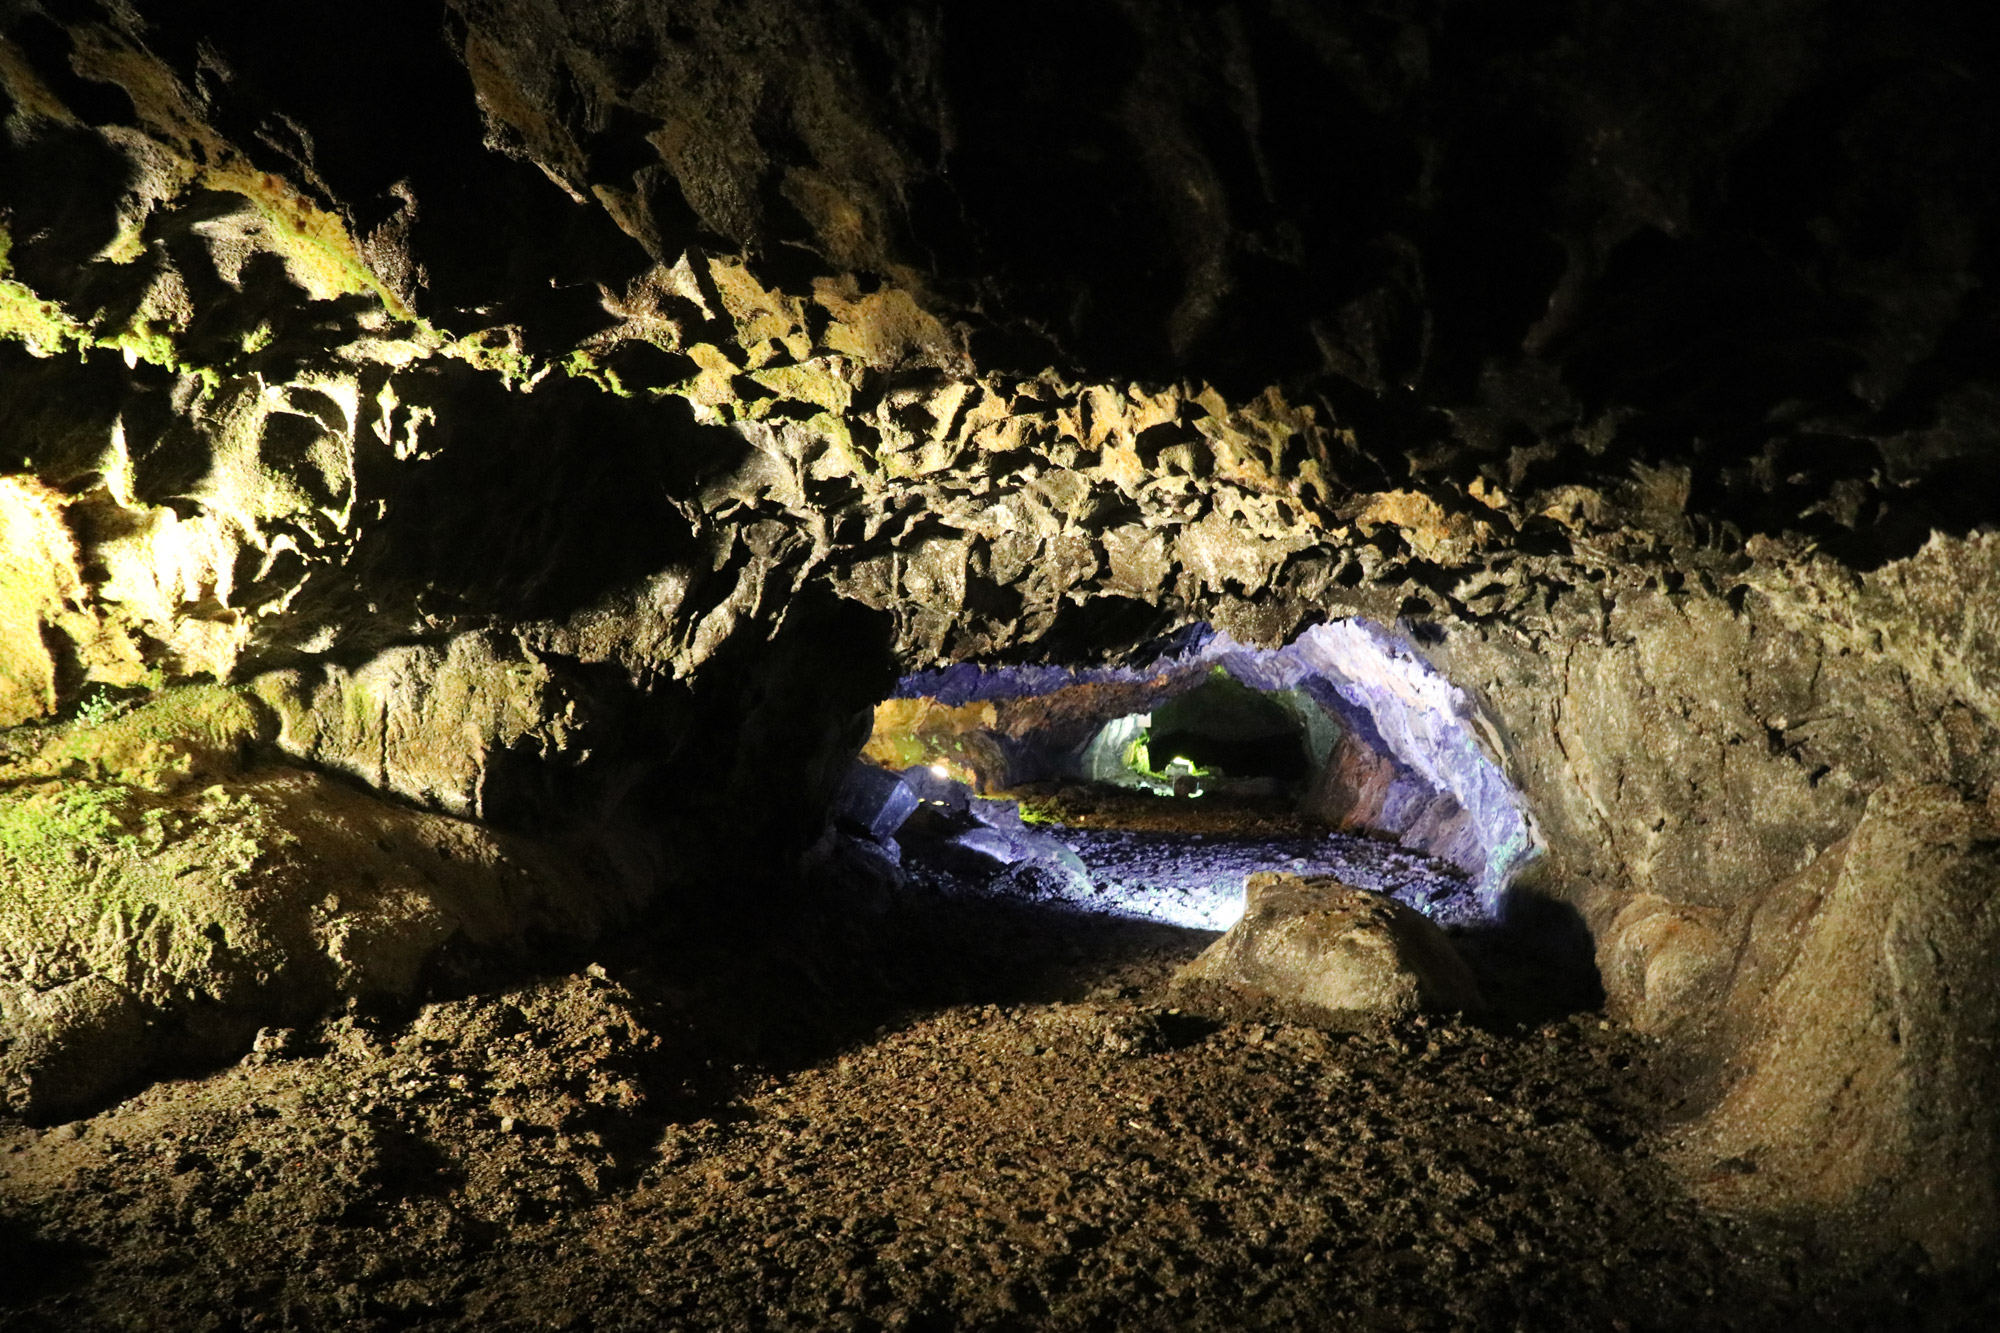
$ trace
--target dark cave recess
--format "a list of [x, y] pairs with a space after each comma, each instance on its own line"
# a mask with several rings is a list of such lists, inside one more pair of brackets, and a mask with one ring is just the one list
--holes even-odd
[[1195, 767], [1221, 770], [1227, 777], [1239, 779], [1269, 778], [1285, 784], [1310, 777], [1313, 767], [1299, 721], [1280, 707], [1239, 686], [1233, 691], [1222, 681], [1212, 681], [1153, 712], [1150, 743], [1158, 756], [1183, 757]]

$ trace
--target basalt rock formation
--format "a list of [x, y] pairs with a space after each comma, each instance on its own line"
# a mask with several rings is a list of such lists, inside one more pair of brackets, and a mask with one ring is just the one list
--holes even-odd
[[[1593, 935], [1610, 1005], [1663, 1040], [1684, 1069], [1691, 1177], [1748, 1208], [1859, 1210], [1951, 1257], [1995, 1237], [1993, 817], [2000, 736], [2000, 492], [1995, 63], [1959, 6], [1779, 0], [1737, 6], [1075, 2], [1059, 6], [371, 0], [292, 26], [249, 4], [7, 0], [0, 13], [0, 711], [43, 757], [122, 703], [199, 680], [235, 687], [276, 784], [357, 780], [409, 820], [570, 845], [661, 901], [790, 895], [874, 705], [900, 673], [955, 662], [1119, 662], [1196, 621], [1268, 647], [1330, 620], [1369, 617], [1463, 692], [1532, 821], [1541, 857], [1517, 887], [1574, 905]], [[49, 1009], [55, 984], [114, 987], [106, 1013], [157, 1001], [105, 953], [35, 937], [0, 941], [7, 1020]], [[135, 821], [190, 798], [26, 758], [1, 795], [9, 821], [112, 785]], [[88, 883], [137, 883], [107, 849]], [[30, 963], [42, 945], [67, 951], [60, 978]], [[85, 903], [74, 940], [112, 918]]]
[[1360, 1011], [1413, 1013], [1419, 1010], [1475, 1010], [1483, 1006], [1476, 982], [1443, 933], [1420, 913], [1392, 899], [1333, 881], [1264, 872], [1248, 878], [1248, 904], [1243, 918], [1178, 975], [1178, 986], [1243, 988], [1284, 1001], [1339, 1013]]

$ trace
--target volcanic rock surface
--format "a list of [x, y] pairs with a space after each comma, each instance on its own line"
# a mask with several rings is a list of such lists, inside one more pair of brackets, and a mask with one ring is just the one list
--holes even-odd
[[[1979, 1327], [1979, 1290], [1907, 1253], [1873, 1260], [1825, 1247], [1805, 1228], [1746, 1223], [1702, 1208], [1658, 1149], [1654, 1042], [1588, 1014], [1504, 1031], [1422, 1017], [1339, 1032], [1254, 1009], [1215, 1021], [1180, 1010], [1164, 985], [1206, 937], [1102, 919], [1092, 929], [996, 905], [970, 913], [894, 912], [871, 932], [821, 935], [816, 962], [744, 938], [648, 939], [645, 959], [427, 1005], [405, 1019], [344, 1014], [206, 1079], [163, 1083], [111, 1109], [45, 1133], [0, 1125], [11, 1295], [0, 1329], [190, 1328], [249, 1321], [308, 1329], [671, 1328], [1290, 1329], [1376, 1322], [1411, 1327]], [[786, 980], [802, 960], [843, 981], [833, 996]]]
[[312, 1020], [343, 1001], [407, 1000], [448, 952], [518, 958], [535, 942], [588, 941], [631, 912], [642, 889], [587, 846], [556, 848], [459, 819], [384, 802], [314, 770], [256, 759], [254, 745], [268, 725], [254, 701], [212, 685], [172, 688], [128, 713], [50, 730], [19, 728], [7, 740], [36, 746], [0, 765], [0, 1099], [8, 1112], [47, 1121], [89, 1109], [145, 1076], [242, 1054], [260, 1028]]
[[1421, 1011], [1465, 1011], [1483, 1008], [1476, 981], [1443, 932], [1417, 911], [1392, 898], [1331, 880], [1268, 872], [1249, 877], [1244, 916], [1179, 975], [1180, 984], [1246, 989], [1282, 1001], [1329, 1011], [1408, 1015]]
[[[1992, 815], [2000, 772], [2000, 247], [2000, 64], [1967, 5], [1779, 0], [1725, 6], [1107, 1], [993, 7], [835, 1], [366, 0], [281, 25], [248, 0], [0, 1], [0, 720], [9, 732], [1, 983], [10, 1062], [88, 1049], [48, 1106], [109, 1095], [145, 1021], [222, 1005], [208, 1059], [346, 996], [325, 895], [423, 917], [422, 940], [520, 941], [644, 909], [704, 925], [817, 921], [840, 892], [801, 872], [878, 704], [902, 674], [958, 663], [1142, 665], [1198, 623], [1263, 649], [1359, 619], [1456, 690], [1481, 753], [1519, 795], [1539, 856], [1513, 883], [1517, 903], [1590, 936], [1611, 1018], [1659, 1037], [1686, 1181], [1710, 1203], [1846, 1227], [1972, 1273], [1996, 1243]], [[255, 720], [205, 787], [167, 787], [42, 759], [196, 685]], [[464, 844], [474, 868], [426, 881], [418, 840]], [[1342, 755], [1342, 793], [1366, 790], [1377, 751]], [[390, 993], [423, 970], [399, 942]]]

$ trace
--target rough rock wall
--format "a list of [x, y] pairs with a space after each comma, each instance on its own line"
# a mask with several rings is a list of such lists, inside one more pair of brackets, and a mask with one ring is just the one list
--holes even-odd
[[1753, 568], [1727, 596], [1636, 588], [1581, 594], [1557, 605], [1573, 617], [1567, 634], [1506, 636], [1452, 631], [1430, 653], [1449, 677], [1477, 691], [1500, 725], [1560, 858], [1559, 877], [1723, 907], [1790, 873], [1854, 826], [1872, 790], [1897, 777], [1940, 782], [1983, 796], [1996, 780], [1991, 682], [2000, 608], [2000, 549], [1989, 535], [1965, 541], [1940, 538], [1915, 556], [1862, 576], [1824, 559]]
[[1821, 857], [1832, 863], [1808, 885], [1790, 885], [1751, 916], [1749, 928], [1780, 936], [1763, 948], [1746, 950], [1715, 1021], [1732, 1026], [1723, 1099], [1689, 1134], [1685, 1152], [1697, 1162], [1749, 1163], [1755, 1172], [1729, 1171], [1709, 1181], [1710, 1192], [1732, 1202], [1840, 1209], [1860, 1200], [1891, 1233], [1913, 1235], [1945, 1261], [1963, 1257], [1983, 1238], [1967, 1221], [1993, 1215], [1996, 1174], [1992, 1108], [2000, 1078], [1992, 1047], [2000, 1016], [1992, 961], [2000, 944], [2000, 913], [1994, 895], [2000, 834], [1991, 803], [1971, 804], [1949, 786], [1898, 781], [1877, 788], [1853, 834]]
[[213, 684], [167, 689], [136, 708], [101, 710], [59, 727], [22, 727], [0, 734], [0, 1107], [12, 1114], [73, 1115], [153, 1074], [239, 1056], [260, 1030], [308, 1022], [346, 999], [366, 1003], [411, 996], [444, 956], [522, 959], [587, 943], [632, 912], [652, 889], [655, 867], [619, 863], [601, 844], [552, 845], [374, 798], [354, 785], [259, 754], [275, 722], [254, 698]]
[[[901, 616], [905, 653], [967, 655], [1050, 641], [1065, 606], [1097, 594], [1219, 608], [1268, 639], [1335, 603], [1536, 624], [1547, 596], [1601, 563], [1687, 573], [1673, 546], [1738, 553], [1746, 536], [1789, 529], [1864, 564], [1980, 519], [1982, 332], [1993, 319], [1978, 228], [1991, 209], [1979, 117], [1990, 94], [1938, 15], [1840, 17], [1810, 4], [1673, 18], [1543, 5], [1495, 26], [1460, 11], [1066, 5], [1064, 25], [1117, 57], [1072, 80], [1020, 15], [1000, 25], [923, 8], [471, 5], [354, 7], [310, 52], [223, 4], [157, 22], [21, 5], [9, 38], [10, 419], [43, 423], [34, 464], [68, 491], [97, 472], [114, 528], [140, 528], [180, 581], [100, 580], [110, 599], [198, 670], [254, 648], [302, 649], [335, 622], [349, 654], [472, 621], [558, 615], [669, 568], [709, 589], [651, 588], [654, 620], [704, 631], [647, 653], [682, 675], [760, 598], [821, 570]], [[421, 536], [484, 484], [528, 550], [503, 561], [473, 533]], [[1145, 636], [1172, 614], [1107, 627], [1101, 609], [1074, 648]], [[980, 336], [1038, 327], [1034, 356], [980, 352]], [[19, 350], [86, 350], [87, 372], [35, 366]], [[1399, 322], [1420, 333], [1400, 365], [1376, 346]], [[457, 433], [524, 437], [464, 460]], [[567, 523], [536, 495], [593, 511], [589, 532]], [[598, 476], [561, 446], [573, 431], [591, 444]], [[1030, 74], [996, 90], [969, 66]]]
[[1558, 641], [1451, 632], [1431, 652], [1438, 667], [1477, 692], [1505, 733], [1514, 769], [1553, 849], [1541, 882], [1579, 906], [1594, 935], [1607, 994], [1620, 1013], [1662, 1038], [1682, 1081], [1686, 1162], [1704, 1191], [1731, 1205], [1868, 1215], [1889, 1234], [1918, 1236], [1937, 1256], [1961, 1256], [1992, 1235], [1993, 1039], [2000, 1026], [1991, 983], [2000, 830], [1991, 823], [1999, 738], [1990, 704], [2000, 612], [2000, 547], [1985, 534], [1966, 541], [1938, 537], [1915, 556], [1860, 576], [1823, 557], [1756, 569], [1732, 598], [1641, 590], [1585, 601], [1591, 619]]
[[[1338, 616], [1406, 617], [1436, 663], [1492, 716], [1549, 843], [1548, 889], [1578, 901], [1597, 930], [1613, 1002], [1668, 1023], [1718, 977], [1784, 954], [1753, 926], [1798, 871], [1842, 843], [1892, 777], [1942, 785], [1976, 806], [1992, 789], [1996, 354], [1994, 60], [1962, 6], [1787, 0], [1719, 7], [1545, 1], [1521, 6], [1078, 3], [1043, 7], [509, 2], [348, 4], [304, 39], [241, 0], [164, 7], [16, 0], [0, 6], [0, 718], [68, 711], [94, 690], [208, 675], [261, 683], [295, 752], [416, 799], [514, 824], [592, 822], [680, 808], [702, 792], [803, 842], [855, 717], [895, 669], [968, 658], [1109, 656], [1198, 618], [1263, 645]], [[1927, 1096], [1971, 1106], [1969, 1063], [1897, 1063]], [[1931, 1178], [1948, 1167], [1916, 1150], [1872, 1179]], [[1848, 913], [1901, 901], [1856, 890]]]

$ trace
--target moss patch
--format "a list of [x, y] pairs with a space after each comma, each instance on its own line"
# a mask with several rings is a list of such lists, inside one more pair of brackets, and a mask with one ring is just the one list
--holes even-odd
[[[155, 1004], [197, 992], [226, 998], [232, 984], [283, 963], [283, 953], [256, 918], [257, 897], [248, 882], [262, 857], [290, 840], [261, 802], [213, 787], [191, 802], [175, 802], [124, 784], [71, 780], [14, 789], [0, 796], [0, 965], [34, 988], [57, 985], [92, 974], [111, 977]], [[224, 959], [230, 951], [239, 955], [233, 968]], [[148, 964], [141, 972], [135, 953]]]
[[85, 718], [57, 730], [33, 762], [34, 770], [47, 775], [81, 776], [159, 791], [185, 785], [191, 778], [219, 776], [239, 768], [243, 751], [267, 732], [264, 716], [255, 700], [234, 689], [218, 685], [192, 685], [167, 689], [132, 711], [109, 717]]
[[[50, 728], [33, 754], [0, 772], [0, 972], [38, 989], [90, 974], [109, 976], [156, 1002], [281, 964], [284, 950], [255, 920], [259, 900], [250, 882], [262, 858], [293, 841], [267, 803], [212, 782], [197, 793], [196, 784], [241, 770], [241, 750], [260, 733], [260, 717], [253, 702], [224, 686], [193, 686], [170, 690], [124, 715]], [[218, 967], [220, 953], [244, 949], [243, 967]], [[134, 965], [138, 956], [147, 962], [143, 979]]]
[[435, 951], [456, 937], [476, 948], [519, 950], [528, 938], [589, 937], [631, 909], [644, 883], [584, 878], [571, 857], [466, 822], [381, 801], [310, 770], [259, 760], [256, 744], [276, 729], [271, 712], [246, 692], [216, 684], [165, 689], [132, 708], [88, 707], [67, 723], [24, 726], [0, 733], [0, 1110], [29, 1115], [82, 1107], [163, 1060], [229, 1058], [242, 1052], [259, 1026], [297, 1022], [348, 995], [408, 995]]

